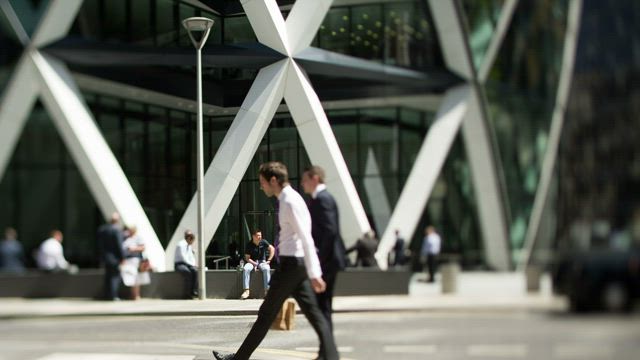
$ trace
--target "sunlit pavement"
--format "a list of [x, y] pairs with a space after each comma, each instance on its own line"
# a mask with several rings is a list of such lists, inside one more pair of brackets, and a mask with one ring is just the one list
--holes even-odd
[[[542, 311], [567, 309], [565, 299], [553, 296], [548, 276], [542, 278], [540, 292], [527, 294], [523, 275], [518, 273], [469, 272], [459, 274], [456, 294], [442, 294], [440, 282], [432, 283], [424, 283], [425, 274], [415, 274], [410, 284], [409, 295], [363, 296], [335, 297], [333, 309], [337, 312], [387, 311], [485, 311]], [[195, 300], [174, 300], [144, 299], [137, 301], [108, 302], [85, 299], [0, 299], [0, 319], [48, 316], [144, 315], [186, 315], [255, 315], [262, 301], [253, 299], [245, 300], [208, 299], [203, 301]]]

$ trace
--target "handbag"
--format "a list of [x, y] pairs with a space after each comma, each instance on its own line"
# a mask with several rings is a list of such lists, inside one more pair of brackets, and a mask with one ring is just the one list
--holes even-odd
[[278, 330], [292, 330], [295, 325], [295, 314], [296, 302], [292, 299], [286, 299], [281, 308], [279, 312], [271, 326], [271, 329]]
[[150, 261], [147, 259], [142, 259], [140, 262], [139, 268], [139, 272], [146, 272], [151, 270], [151, 268]]

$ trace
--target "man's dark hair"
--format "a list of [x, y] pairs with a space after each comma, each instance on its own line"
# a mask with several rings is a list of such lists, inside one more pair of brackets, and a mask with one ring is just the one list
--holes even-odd
[[251, 234], [252, 235], [254, 235], [258, 233], [262, 233], [261, 229], [257, 228], [256, 230], [255, 228]]
[[325, 172], [323, 168], [319, 166], [315, 165], [313, 165], [306, 168], [305, 167], [304, 173], [308, 173], [308, 177], [318, 176], [320, 184], [325, 182]]
[[283, 186], [290, 181], [288, 179], [288, 174], [287, 167], [283, 163], [275, 161], [264, 163], [259, 167], [259, 173], [265, 180], [270, 181], [271, 177], [275, 177], [279, 185]]

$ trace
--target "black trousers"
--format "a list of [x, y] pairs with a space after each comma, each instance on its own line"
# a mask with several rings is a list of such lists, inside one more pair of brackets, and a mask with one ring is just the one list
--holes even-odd
[[259, 310], [257, 319], [249, 333], [236, 353], [233, 359], [240, 360], [248, 360], [264, 338], [286, 299], [292, 294], [302, 311], [316, 332], [319, 338], [321, 359], [338, 360], [339, 356], [329, 324], [318, 306], [317, 299], [309, 281], [303, 259], [299, 258], [281, 256], [279, 266], [271, 277], [270, 288]]
[[332, 315], [332, 303], [335, 284], [337, 277], [337, 271], [331, 272], [326, 271], [323, 275], [323, 279], [326, 284], [326, 291], [322, 293], [316, 294], [318, 304], [323, 314], [329, 323], [331, 330], [333, 330]]
[[435, 280], [435, 275], [437, 271], [437, 255], [435, 254], [428, 254], [427, 257], [427, 264], [429, 276], [428, 282], [434, 282]]
[[175, 263], [174, 266], [175, 270], [179, 272], [183, 276], [185, 280], [185, 285], [183, 293], [183, 297], [189, 298], [198, 294], [198, 277], [197, 268], [191, 265], [182, 262], [180, 263]]
[[115, 300], [118, 296], [119, 287], [121, 280], [121, 276], [119, 268], [116, 264], [116, 266], [105, 265], [104, 285], [105, 293], [105, 299], [110, 300]]

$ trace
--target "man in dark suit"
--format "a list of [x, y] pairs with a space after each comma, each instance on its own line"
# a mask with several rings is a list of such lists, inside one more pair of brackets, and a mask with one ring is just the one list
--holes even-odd
[[304, 170], [302, 181], [303, 191], [311, 196], [309, 207], [312, 223], [312, 235], [318, 254], [326, 287], [325, 292], [316, 294], [320, 307], [333, 330], [332, 315], [332, 304], [333, 292], [338, 272], [346, 268], [345, 246], [340, 235], [338, 207], [333, 197], [326, 189], [324, 170], [318, 166], [311, 166]]
[[123, 261], [124, 257], [122, 245], [124, 241], [124, 235], [122, 229], [119, 227], [120, 217], [117, 212], [112, 214], [110, 222], [99, 227], [97, 234], [98, 244], [101, 260], [105, 267], [105, 276], [104, 280], [105, 292], [105, 298], [108, 300], [118, 300], [118, 290], [121, 279], [119, 266]]

